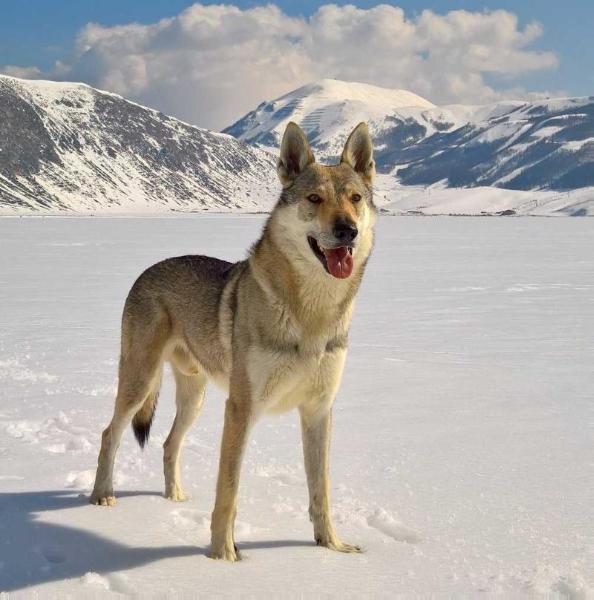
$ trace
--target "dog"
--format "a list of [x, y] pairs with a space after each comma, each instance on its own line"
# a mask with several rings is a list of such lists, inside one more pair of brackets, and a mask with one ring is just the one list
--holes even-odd
[[342, 542], [337, 535], [330, 513], [329, 476], [329, 452], [332, 406], [342, 375], [353, 305], [373, 244], [376, 210], [371, 193], [375, 169], [372, 143], [366, 123], [360, 123], [349, 136], [338, 164], [328, 166], [317, 163], [303, 131], [291, 121], [283, 134], [277, 171], [283, 190], [247, 260], [231, 263], [205, 256], [184, 256], [165, 260], [147, 269], [132, 286], [123, 311], [119, 381], [113, 418], [103, 433], [91, 503], [108, 507], [115, 503], [112, 480], [114, 461], [121, 437], [130, 421], [141, 448], [147, 442], [157, 400], [164, 360], [170, 362], [176, 383], [176, 417], [164, 445], [165, 496], [174, 501], [186, 500], [180, 479], [180, 450], [184, 436], [200, 412], [208, 379], [228, 389], [215, 504], [211, 522], [210, 558], [237, 561], [240, 557], [233, 537], [241, 463], [250, 429], [262, 414], [299, 409], [309, 497], [309, 512], [317, 544], [341, 552], [360, 552], [360, 547]]

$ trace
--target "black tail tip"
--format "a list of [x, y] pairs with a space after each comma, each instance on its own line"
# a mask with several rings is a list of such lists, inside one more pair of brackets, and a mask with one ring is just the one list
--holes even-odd
[[139, 423], [133, 421], [132, 426], [135, 437], [140, 447], [141, 447], [143, 450], [149, 438], [151, 425], [151, 422], [145, 423]]

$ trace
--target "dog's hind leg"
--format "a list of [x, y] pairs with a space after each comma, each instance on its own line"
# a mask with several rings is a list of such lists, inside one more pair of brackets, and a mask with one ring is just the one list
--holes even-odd
[[116, 504], [113, 489], [113, 471], [115, 458], [123, 432], [135, 415], [141, 416], [135, 418], [135, 433], [141, 445], [146, 441], [160, 386], [164, 346], [169, 333], [168, 320], [155, 320], [146, 326], [129, 331], [131, 327], [124, 317], [122, 351], [120, 362], [118, 389], [113, 417], [109, 425], [103, 432], [94, 487], [91, 497], [91, 503], [104, 506], [110, 506]]
[[202, 408], [207, 378], [201, 371], [191, 375], [183, 373], [172, 363], [176, 384], [176, 403], [177, 411], [172, 428], [164, 444], [164, 455], [165, 497], [174, 501], [183, 501], [187, 499], [181, 484], [180, 465], [180, 451], [185, 435], [200, 413]]

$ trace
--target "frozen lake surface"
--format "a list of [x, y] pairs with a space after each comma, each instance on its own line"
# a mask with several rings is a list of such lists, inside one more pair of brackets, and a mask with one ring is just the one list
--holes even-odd
[[128, 288], [142, 269], [167, 256], [192, 253], [240, 260], [259, 233], [262, 217], [208, 216], [176, 218], [90, 218], [0, 219], [0, 591], [16, 591], [15, 595], [80, 594], [196, 595], [393, 597], [397, 595], [472, 596], [476, 595], [591, 597], [594, 586], [594, 219], [380, 218], [376, 246], [356, 307], [345, 374], [335, 407], [332, 453], [332, 490], [335, 519], [342, 539], [365, 546], [364, 555], [341, 555], [313, 546], [297, 413], [263, 419], [254, 430], [243, 468], [236, 537], [246, 559], [234, 565], [206, 559], [225, 397], [209, 386], [204, 412], [189, 435], [182, 455], [183, 475], [191, 500], [179, 505], [163, 499], [161, 447], [173, 419], [172, 384], [166, 376], [149, 446], [141, 453], [129, 431], [125, 434], [116, 465], [117, 507], [107, 509], [88, 505], [100, 436], [111, 415], [116, 384], [120, 314]]

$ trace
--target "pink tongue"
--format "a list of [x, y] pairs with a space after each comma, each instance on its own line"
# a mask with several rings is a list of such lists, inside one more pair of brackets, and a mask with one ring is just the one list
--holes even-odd
[[342, 247], [334, 249], [324, 249], [328, 269], [333, 276], [337, 278], [347, 278], [351, 275], [353, 268], [353, 258], [346, 247]]

